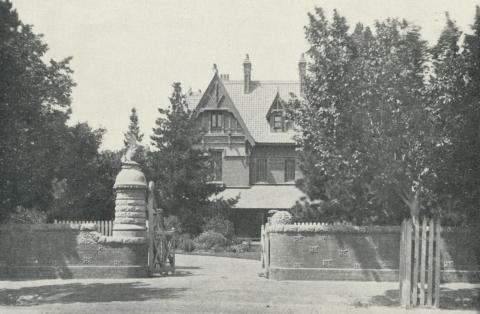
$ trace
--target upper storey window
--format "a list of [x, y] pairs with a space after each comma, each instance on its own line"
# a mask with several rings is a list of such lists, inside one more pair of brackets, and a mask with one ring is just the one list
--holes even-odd
[[215, 133], [218, 132], [222, 132], [223, 128], [223, 113], [221, 112], [217, 112], [217, 111], [211, 113], [210, 126], [210, 131]]
[[242, 128], [238, 120], [232, 115], [230, 115], [230, 123], [229, 127], [230, 131], [235, 132], [241, 132], [242, 130]]

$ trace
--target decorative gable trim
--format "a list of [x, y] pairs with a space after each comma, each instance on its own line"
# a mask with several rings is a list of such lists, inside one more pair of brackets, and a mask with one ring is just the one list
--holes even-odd
[[273, 113], [276, 111], [284, 111], [285, 109], [284, 102], [281, 98], [279, 93], [278, 91], [272, 103], [272, 104], [269, 109], [266, 116], [267, 120], [269, 120], [272, 113]]
[[[252, 136], [240, 114], [236, 108], [231, 98], [228, 94], [227, 90], [223, 84], [217, 72], [216, 71], [213, 77], [197, 105], [194, 111], [196, 118], [202, 112], [212, 110], [204, 108], [212, 98], [216, 103], [216, 110], [224, 110], [232, 113], [237, 120], [240, 124], [245, 133], [245, 136], [250, 144], [253, 146], [255, 142]], [[220, 89], [224, 90], [224, 94], [220, 95]], [[220, 106], [223, 104], [227, 104], [229, 103], [233, 105]]]

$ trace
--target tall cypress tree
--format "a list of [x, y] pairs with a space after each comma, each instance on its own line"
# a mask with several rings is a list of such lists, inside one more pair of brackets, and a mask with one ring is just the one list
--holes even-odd
[[182, 223], [184, 231], [195, 234], [201, 231], [205, 216], [211, 203], [209, 197], [213, 194], [220, 191], [222, 187], [208, 183], [211, 173], [208, 156], [194, 146], [200, 142], [200, 133], [196, 125], [193, 111], [189, 109], [180, 84], [174, 82], [172, 94], [169, 99], [170, 103], [167, 109], [158, 108], [160, 116], [156, 121], [156, 126], [151, 137], [152, 143], [158, 150], [151, 152], [148, 167], [152, 173], [151, 175], [156, 184], [158, 194], [159, 206], [164, 210], [166, 215], [176, 215]]

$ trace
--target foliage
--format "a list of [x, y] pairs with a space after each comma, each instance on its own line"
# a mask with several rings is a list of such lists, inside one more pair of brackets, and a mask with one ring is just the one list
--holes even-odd
[[204, 249], [206, 250], [211, 249], [215, 247], [223, 247], [227, 246], [228, 242], [227, 238], [221, 234], [213, 231], [204, 231], [206, 232], [202, 232], [199, 236], [194, 239], [197, 248]]
[[178, 217], [173, 215], [169, 215], [169, 216], [164, 217], [164, 225], [166, 230], [170, 230], [173, 228], [178, 232], [182, 233], [183, 232], [181, 222], [178, 218]]
[[114, 210], [114, 199], [113, 186], [115, 178], [120, 170], [120, 154], [108, 151], [102, 153], [98, 152], [104, 130], [93, 130], [84, 122], [69, 128], [63, 136], [63, 148], [58, 166], [58, 176], [59, 180], [56, 185], [55, 200], [49, 213], [50, 219], [95, 219], [108, 220], [113, 218]]
[[430, 79], [431, 83], [429, 93], [433, 108], [432, 113], [438, 121], [436, 131], [442, 139], [435, 149], [434, 166], [439, 176], [435, 186], [439, 198], [436, 205], [441, 212], [444, 221], [455, 224], [480, 223], [480, 213], [478, 209], [480, 198], [480, 131], [478, 127], [480, 119], [480, 9], [477, 5], [474, 24], [472, 26], [473, 34], [466, 34], [462, 46], [460, 44], [461, 33], [458, 28], [448, 15], [446, 25], [436, 45], [432, 49], [432, 58], [434, 66]]
[[70, 58], [59, 61], [44, 61], [48, 47], [42, 40], [41, 35], [33, 34], [32, 27], [21, 22], [10, 1], [0, 0], [0, 135], [0, 202], [3, 218], [19, 206], [45, 210], [52, 199], [52, 182], [57, 174], [57, 165], [62, 147], [60, 138], [66, 127], [65, 125], [70, 113], [71, 93], [74, 83], [71, 78], [72, 71], [69, 67]]
[[186, 252], [191, 252], [195, 250], [195, 243], [191, 238], [189, 234], [182, 234], [178, 237], [177, 248]]
[[[310, 22], [306, 29], [306, 36], [311, 46], [308, 53], [312, 61], [309, 67], [305, 100], [293, 99], [291, 103], [291, 113], [301, 133], [297, 140], [300, 149], [301, 169], [306, 176], [297, 184], [314, 202], [296, 205], [296, 213], [305, 218], [327, 221], [348, 221], [358, 224], [373, 223], [386, 224], [398, 223], [406, 216], [418, 217], [420, 213], [428, 215], [441, 215], [447, 220], [453, 221], [451, 214], [459, 221], [467, 205], [469, 214], [476, 212], [473, 208], [478, 205], [480, 169], [479, 161], [480, 81], [480, 16], [478, 7], [473, 35], [466, 36], [462, 53], [457, 45], [460, 34], [454, 23], [447, 16], [447, 25], [436, 46], [430, 50], [421, 38], [418, 27], [396, 19], [376, 22], [373, 30], [358, 24], [350, 34], [345, 18], [334, 11], [332, 22], [328, 21], [321, 8], [317, 8], [314, 14], [309, 14]], [[453, 209], [452, 204], [456, 204], [457, 210]]]
[[204, 222], [205, 213], [211, 204], [210, 196], [221, 191], [222, 187], [214, 184], [208, 184], [210, 174], [209, 157], [194, 146], [201, 140], [196, 126], [194, 112], [188, 108], [185, 96], [182, 92], [180, 83], [174, 83], [169, 107], [165, 109], [159, 108], [160, 117], [156, 121], [156, 127], [152, 136], [152, 144], [159, 150], [150, 152], [147, 159], [147, 167], [150, 172], [151, 178], [155, 181], [158, 193], [157, 197], [159, 206], [164, 209], [166, 215], [175, 214], [182, 223], [182, 230], [192, 234], [198, 234]]
[[5, 223], [10, 224], [30, 224], [47, 223], [47, 217], [45, 213], [36, 209], [29, 209], [18, 206], [15, 212], [11, 213]]
[[243, 241], [241, 243], [232, 245], [227, 248], [228, 251], [236, 253], [243, 253], [251, 251], [251, 242]]
[[204, 231], [212, 231], [216, 233], [222, 234], [225, 238], [230, 239], [234, 236], [234, 227], [233, 223], [229, 220], [219, 216], [214, 216], [207, 221], [203, 228]]

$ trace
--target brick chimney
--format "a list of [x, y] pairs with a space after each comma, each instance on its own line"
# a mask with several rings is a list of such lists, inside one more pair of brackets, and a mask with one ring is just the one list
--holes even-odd
[[305, 59], [304, 52], [303, 54], [302, 52], [301, 57], [298, 63], [299, 74], [300, 84], [300, 94], [303, 98], [305, 93], [306, 73], [307, 63]]
[[252, 65], [249, 59], [249, 55], [247, 54], [245, 59], [243, 63], [244, 73], [244, 93], [246, 94], [250, 93], [251, 89], [251, 71]]

